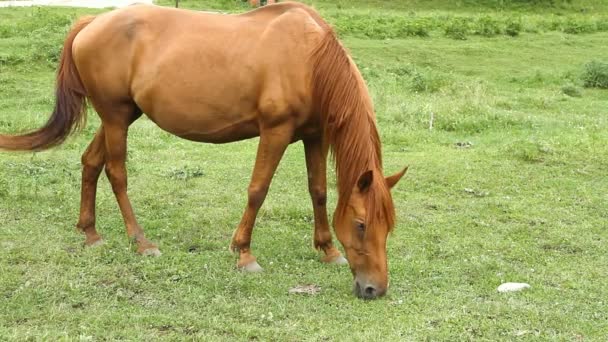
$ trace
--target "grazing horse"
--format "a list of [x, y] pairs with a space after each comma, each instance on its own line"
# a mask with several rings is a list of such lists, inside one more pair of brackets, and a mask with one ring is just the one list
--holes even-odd
[[[314, 218], [314, 247], [323, 252], [324, 262], [349, 263], [354, 279], [354, 293], [360, 297], [373, 298], [383, 295], [388, 287], [386, 240], [395, 223], [395, 212], [390, 191], [407, 169], [387, 178], [383, 176], [380, 142], [371, 99], [360, 73], [328, 24], [313, 9], [301, 4], [287, 2], [264, 7], [241, 15], [222, 15], [145, 5], [136, 5], [81, 19], [72, 28], [65, 41], [57, 75], [55, 108], [47, 123], [33, 132], [12, 136], [0, 134], [0, 149], [18, 151], [43, 150], [60, 144], [83, 123], [87, 98], [101, 119], [101, 125], [82, 157], [82, 182], [80, 215], [77, 227], [84, 233], [86, 246], [97, 245], [102, 241], [95, 227], [95, 202], [98, 177], [104, 167], [124, 219], [128, 236], [136, 242], [138, 252], [145, 255], [160, 255], [157, 245], [147, 239], [134, 214], [127, 192], [126, 154], [128, 127], [144, 113], [164, 131], [192, 141], [212, 143], [227, 143], [260, 136], [257, 155], [249, 187], [246, 208], [232, 238], [231, 249], [240, 255], [236, 266], [248, 271], [262, 270], [250, 250], [251, 236], [257, 213], [265, 198], [273, 175], [287, 146], [296, 141], [303, 140]], [[326, 159], [329, 149], [334, 156], [337, 176], [338, 199], [333, 221], [335, 232], [346, 253], [346, 261], [332, 242], [326, 211]], [[261, 34], [255, 36], [244, 34], [253, 28]]]

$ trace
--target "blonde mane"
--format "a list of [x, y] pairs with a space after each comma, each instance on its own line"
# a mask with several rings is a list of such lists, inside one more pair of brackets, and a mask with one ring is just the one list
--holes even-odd
[[327, 32], [311, 55], [313, 66], [313, 94], [316, 104], [315, 108], [323, 117], [324, 142], [331, 149], [336, 168], [339, 197], [336, 213], [343, 216], [353, 188], [362, 174], [368, 170], [372, 170], [374, 176], [367, 200], [367, 223], [371, 227], [374, 221], [384, 218], [391, 230], [394, 225], [395, 212], [390, 192], [382, 174], [382, 161], [380, 140], [376, 126], [373, 106], [369, 93], [362, 76], [331, 28], [327, 28]]

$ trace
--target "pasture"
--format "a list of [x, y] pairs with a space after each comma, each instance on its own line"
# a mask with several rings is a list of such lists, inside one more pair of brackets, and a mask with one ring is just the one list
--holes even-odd
[[[232, 233], [241, 218], [258, 139], [223, 145], [199, 144], [175, 138], [142, 116], [130, 129], [128, 157], [129, 193], [137, 215], [149, 238], [158, 243], [164, 255], [157, 259], [138, 256], [128, 238], [109, 183], [103, 174], [98, 185], [97, 227], [105, 240], [103, 247], [83, 248], [83, 236], [75, 231], [80, 199], [80, 157], [100, 122], [91, 108], [86, 128], [56, 149], [38, 153], [0, 153], [0, 340], [276, 340], [280, 341], [323, 340], [605, 340], [608, 336], [608, 247], [608, 89], [601, 88], [608, 76], [608, 6], [599, 0], [537, 1], [535, 5], [504, 1], [353, 1], [307, 0], [334, 26], [363, 74], [373, 98], [383, 146], [384, 170], [390, 175], [406, 164], [411, 168], [393, 192], [398, 222], [388, 241], [390, 287], [387, 296], [370, 302], [352, 296], [349, 268], [319, 263], [319, 255], [312, 247], [313, 215], [307, 188], [304, 154], [301, 142], [288, 147], [257, 220], [252, 246], [265, 272], [245, 275], [235, 269], [236, 257], [228, 249]], [[0, 133], [17, 133], [37, 128], [47, 120], [53, 105], [54, 73], [62, 42], [73, 18], [103, 10], [47, 8], [1, 8], [0, 13]], [[242, 13], [248, 6], [240, 0], [179, 1], [181, 7]], [[497, 294], [496, 287], [505, 281], [528, 282], [532, 288], [519, 293]], [[322, 289], [317, 295], [288, 294], [294, 286], [315, 284]], [[334, 172], [328, 167], [329, 212], [335, 207]]]

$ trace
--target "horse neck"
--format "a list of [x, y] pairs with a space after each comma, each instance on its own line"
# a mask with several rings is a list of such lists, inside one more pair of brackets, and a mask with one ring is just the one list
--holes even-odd
[[373, 170], [377, 180], [381, 175], [381, 168], [382, 162], [379, 137], [376, 125], [372, 102], [368, 90], [360, 73], [354, 63], [336, 37], [334, 32], [329, 29], [311, 54], [313, 95], [315, 100], [316, 107], [323, 119], [324, 141], [331, 149], [335, 161], [339, 195], [338, 208], [344, 208], [353, 188], [362, 174], [368, 170]]
[[348, 199], [352, 190], [363, 173], [369, 170], [373, 171], [375, 177], [382, 177], [382, 161], [380, 143], [378, 132], [376, 127], [375, 120], [371, 107], [371, 101], [369, 101], [370, 107], [366, 106], [357, 108], [353, 108], [350, 114], [334, 132], [328, 132], [329, 140], [336, 168], [337, 184], [339, 195], [339, 201], [342, 202]]
[[350, 61], [350, 81], [343, 85], [349, 92], [349, 100], [341, 104], [340, 111], [331, 111], [325, 121], [326, 125], [325, 130], [327, 141], [330, 145], [336, 169], [337, 186], [339, 195], [337, 208], [339, 212], [346, 208], [348, 199], [360, 176], [368, 170], [372, 170], [376, 179], [382, 176], [382, 163], [381, 148], [372, 101], [367, 88], [356, 66]]

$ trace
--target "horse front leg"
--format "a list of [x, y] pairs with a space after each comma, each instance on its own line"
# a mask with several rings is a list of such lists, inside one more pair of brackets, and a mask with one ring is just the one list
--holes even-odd
[[254, 168], [248, 191], [248, 198], [247, 205], [241, 220], [233, 235], [230, 249], [235, 252], [239, 251], [239, 259], [237, 263], [237, 268], [251, 272], [257, 272], [262, 271], [262, 269], [251, 252], [250, 246], [252, 233], [258, 211], [266, 197], [273, 175], [283, 155], [293, 136], [293, 128], [283, 126], [261, 131], [257, 154]]
[[326, 204], [327, 199], [326, 192], [326, 164], [327, 150], [324, 150], [320, 139], [310, 139], [304, 141], [305, 153], [308, 177], [308, 187], [312, 202], [314, 217], [314, 233], [313, 244], [316, 249], [323, 251], [325, 255], [321, 260], [327, 263], [346, 264], [347, 261], [333, 244], [328, 222]]

